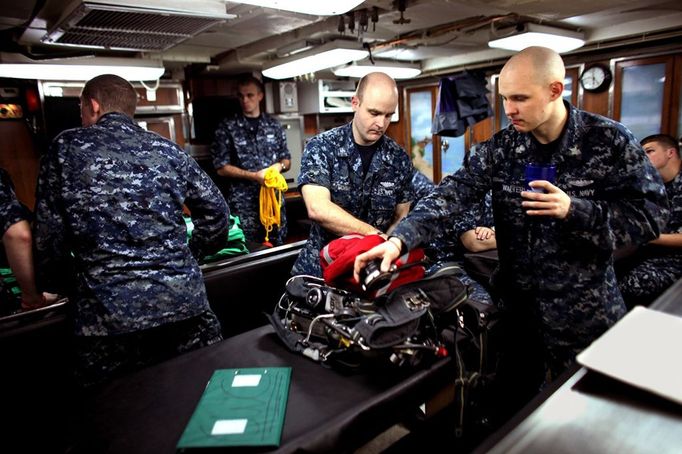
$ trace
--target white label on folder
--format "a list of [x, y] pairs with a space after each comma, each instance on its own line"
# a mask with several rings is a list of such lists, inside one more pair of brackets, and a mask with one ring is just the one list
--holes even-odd
[[243, 374], [241, 375], [239, 374], [234, 376], [232, 384], [232, 387], [255, 387], [259, 385], [261, 378], [261, 374]]
[[231, 419], [229, 420], [218, 420], [215, 422], [210, 435], [243, 434], [245, 430], [248, 420], [246, 419]]

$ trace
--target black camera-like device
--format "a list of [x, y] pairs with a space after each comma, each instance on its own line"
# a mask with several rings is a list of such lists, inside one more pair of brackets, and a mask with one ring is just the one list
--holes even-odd
[[389, 272], [382, 272], [380, 268], [381, 260], [375, 260], [367, 263], [365, 267], [359, 273], [361, 287], [365, 291], [373, 291], [388, 285], [392, 279], [392, 275], [395, 270], [395, 265], [391, 265]]

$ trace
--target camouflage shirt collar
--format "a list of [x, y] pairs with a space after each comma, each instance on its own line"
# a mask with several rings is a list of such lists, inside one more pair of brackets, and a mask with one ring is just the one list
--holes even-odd
[[681, 187], [682, 189], [682, 168], [673, 179], [666, 183], [665, 182], [666, 190], [669, 186], [670, 188], [675, 187]]
[[[571, 142], [577, 127], [581, 121], [580, 117], [581, 111], [577, 109], [567, 101], [563, 100], [565, 106], [567, 110], [567, 119], [562, 131], [558, 139], [560, 141], [555, 153], [555, 158], [559, 160], [563, 160], [563, 156], [574, 153], [573, 146]], [[529, 149], [531, 150], [535, 148], [534, 142], [532, 137], [532, 133], [522, 133], [524, 146], [515, 148], [516, 154], [520, 156], [527, 156]]]
[[[241, 126], [243, 126], [247, 124], [249, 120], [245, 117], [243, 113], [238, 113], [235, 118], [237, 123]], [[259, 113], [258, 122], [260, 124], [266, 124], [270, 122], [270, 118], [269, 115], [264, 112]]]
[[136, 122], [130, 117], [120, 112], [107, 112], [98, 119], [97, 124], [102, 124], [115, 122], [124, 123], [128, 123], [136, 126]]

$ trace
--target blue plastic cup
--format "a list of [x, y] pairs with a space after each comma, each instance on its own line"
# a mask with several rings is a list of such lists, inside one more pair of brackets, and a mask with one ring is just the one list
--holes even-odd
[[532, 181], [541, 180], [545, 180], [551, 183], [555, 183], [556, 173], [556, 166], [549, 164], [528, 163], [525, 168], [525, 185], [527, 190], [535, 192], [544, 192], [544, 190], [540, 188], [531, 188], [529, 184]]

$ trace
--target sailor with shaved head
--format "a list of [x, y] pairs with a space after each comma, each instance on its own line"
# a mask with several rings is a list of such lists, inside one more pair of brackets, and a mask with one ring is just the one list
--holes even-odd
[[367, 75], [360, 80], [352, 100], [354, 115], [352, 122], [321, 134], [310, 140], [304, 151], [298, 183], [303, 196], [309, 217], [314, 223], [307, 243], [301, 251], [292, 271], [293, 274], [322, 275], [319, 253], [324, 245], [336, 238], [351, 233], [368, 234], [386, 232], [408, 212], [412, 198], [412, 164], [408, 153], [385, 134], [398, 105], [398, 92], [395, 81], [385, 73], [375, 72]]
[[[510, 125], [476, 148], [470, 158], [469, 166], [446, 178], [429, 196], [425, 197], [393, 231], [389, 240], [356, 258], [355, 274], [370, 260], [381, 259], [383, 270], [405, 250], [420, 245], [438, 234], [440, 219], [459, 217], [491, 189], [499, 262], [492, 284], [508, 324], [503, 334], [503, 355], [498, 374], [506, 401], [500, 405], [511, 412], [528, 400], [546, 381], [554, 378], [573, 363], [577, 354], [624, 315], [625, 307], [614, 275], [613, 250], [628, 245], [645, 243], [659, 236], [668, 216], [664, 186], [660, 177], [629, 130], [615, 121], [576, 109], [563, 99], [565, 69], [561, 57], [552, 50], [541, 47], [530, 47], [513, 56], [503, 67], [499, 80], [499, 90]], [[546, 177], [526, 182], [526, 168], [553, 169]]]

